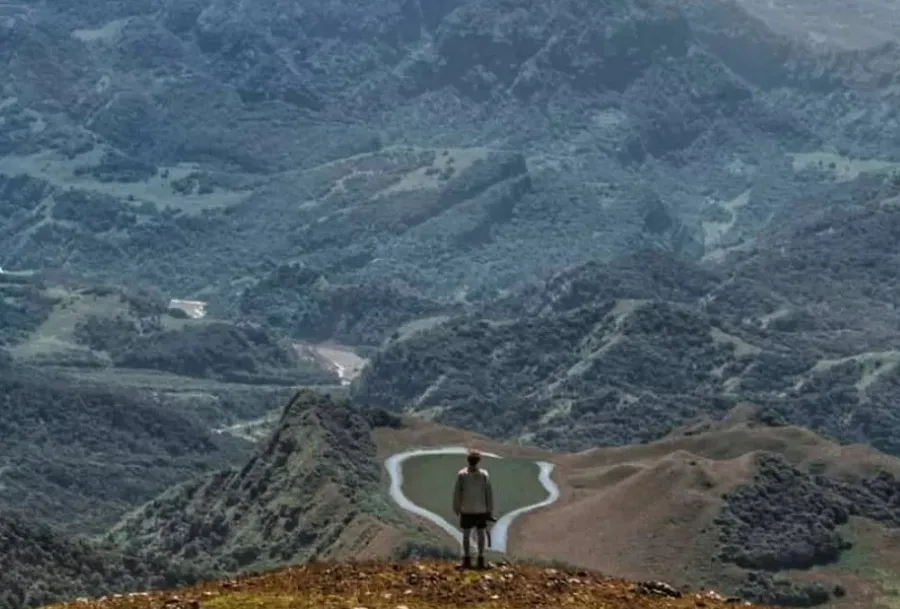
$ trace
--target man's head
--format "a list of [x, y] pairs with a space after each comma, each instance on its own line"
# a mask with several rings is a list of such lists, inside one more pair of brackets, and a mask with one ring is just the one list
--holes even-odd
[[481, 459], [481, 453], [476, 449], [470, 449], [467, 454], [467, 460], [469, 467], [473, 469], [477, 467]]

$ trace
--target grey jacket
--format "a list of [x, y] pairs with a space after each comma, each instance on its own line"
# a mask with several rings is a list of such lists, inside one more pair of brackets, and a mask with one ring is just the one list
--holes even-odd
[[455, 513], [468, 514], [492, 514], [494, 509], [492, 486], [487, 470], [480, 468], [473, 470], [465, 468], [458, 472], [453, 490], [453, 508]]

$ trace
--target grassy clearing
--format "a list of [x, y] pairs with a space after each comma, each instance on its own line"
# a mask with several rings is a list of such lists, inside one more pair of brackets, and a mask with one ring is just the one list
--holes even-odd
[[160, 168], [160, 172], [146, 180], [138, 182], [101, 182], [87, 175], [77, 176], [75, 171], [78, 167], [96, 165], [104, 152], [99, 148], [70, 159], [52, 152], [43, 152], [26, 156], [8, 155], [0, 159], [0, 174], [13, 175], [25, 174], [31, 177], [45, 181], [60, 189], [76, 188], [85, 191], [112, 196], [122, 200], [133, 200], [135, 205], [145, 202], [152, 203], [161, 209], [169, 206], [187, 213], [198, 213], [205, 209], [212, 209], [231, 206], [242, 202], [251, 194], [246, 191], [233, 191], [217, 188], [214, 192], [203, 194], [193, 192], [186, 194], [175, 192], [172, 187], [172, 181], [183, 179], [201, 168], [197, 164], [185, 163], [174, 166]]
[[835, 367], [852, 361], [857, 363], [860, 367], [860, 379], [855, 385], [861, 401], [868, 400], [867, 390], [884, 375], [891, 373], [900, 365], [900, 352], [892, 350], [880, 352], [866, 352], [856, 355], [839, 359], [821, 360], [810, 371], [811, 375], [823, 373]]
[[817, 152], [791, 154], [793, 169], [798, 172], [811, 169], [817, 169], [823, 171], [830, 171], [838, 181], [849, 181], [855, 179], [863, 172], [883, 172], [898, 168], [897, 163], [875, 159], [866, 160], [852, 159], [829, 151], [819, 151]]
[[893, 609], [900, 609], [900, 573], [884, 560], [883, 552], [892, 553], [890, 548], [884, 548], [883, 546], [897, 543], [886, 538], [883, 528], [871, 522], [856, 518], [851, 518], [850, 522], [841, 528], [841, 535], [853, 543], [852, 549], [842, 553], [837, 567], [844, 572], [874, 581], [879, 589], [880, 594], [875, 594], [878, 606]]
[[131, 20], [127, 19], [119, 19], [111, 21], [100, 28], [92, 29], [78, 29], [73, 31], [72, 35], [77, 39], [87, 43], [94, 42], [115, 42], [121, 35], [123, 31]]
[[[132, 314], [128, 303], [117, 293], [98, 295], [88, 290], [71, 290], [55, 287], [46, 290], [45, 295], [58, 301], [47, 318], [34, 332], [29, 338], [13, 348], [10, 352], [17, 358], [27, 360], [38, 357], [66, 353], [92, 353], [88, 347], [78, 344], [75, 335], [77, 326], [92, 316], [111, 319], [117, 317], [131, 318]], [[160, 319], [165, 330], [178, 330], [189, 324], [208, 323], [207, 320], [181, 319], [164, 316]], [[95, 353], [104, 358], [105, 354]]]
[[[451, 523], [456, 523], [458, 519], [452, 512], [452, 491], [456, 474], [466, 463], [463, 455], [424, 455], [407, 459], [402, 465], [404, 494], [416, 504], [441, 516]], [[501, 459], [485, 457], [482, 464], [490, 473], [494, 490], [495, 506], [495, 516], [499, 517], [516, 509], [537, 503], [547, 498], [547, 492], [539, 482], [539, 466], [534, 462], [529, 460], [505, 458]]]
[[420, 332], [426, 331], [438, 326], [452, 318], [447, 315], [436, 315], [429, 317], [413, 320], [404, 324], [397, 329], [395, 340], [400, 341], [410, 338]]
[[453, 174], [463, 172], [479, 161], [487, 158], [491, 150], [484, 148], [454, 148], [452, 149], [436, 150], [435, 158], [431, 164], [417, 169], [404, 175], [396, 182], [387, 188], [373, 196], [373, 198], [400, 192], [408, 192], [422, 190], [438, 190], [442, 184], [442, 176], [447, 177]]
[[716, 249], [722, 241], [724, 237], [736, 223], [737, 215], [740, 209], [744, 207], [749, 203], [751, 191], [748, 189], [736, 197], [728, 201], [721, 202], [720, 205], [727, 213], [728, 220], [710, 220], [702, 222], [705, 246], [709, 249]]
[[718, 328], [711, 328], [711, 338], [716, 344], [733, 346], [735, 355], [739, 357], [749, 355], [756, 355], [762, 352], [760, 348], [745, 341], [739, 337], [727, 333]]
[[45, 293], [48, 297], [60, 299], [49, 316], [29, 339], [12, 349], [12, 354], [18, 358], [27, 359], [42, 355], [72, 351], [90, 351], [85, 347], [77, 344], [74, 336], [77, 324], [93, 314], [103, 317], [112, 317], [123, 312], [127, 312], [127, 308], [118, 295], [103, 295], [85, 294], [75, 291], [70, 292], [59, 288], [52, 288]]

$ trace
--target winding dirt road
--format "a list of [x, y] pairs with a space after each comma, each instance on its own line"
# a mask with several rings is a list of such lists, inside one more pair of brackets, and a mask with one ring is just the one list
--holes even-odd
[[[408, 458], [427, 455], [442, 455], [465, 454], [468, 449], [461, 447], [443, 447], [445, 448], [415, 450], [396, 454], [386, 460], [385, 465], [391, 477], [390, 496], [403, 509], [426, 519], [437, 525], [460, 543], [462, 543], [462, 535], [459, 529], [437, 514], [414, 503], [405, 496], [402, 490], [402, 463]], [[492, 550], [503, 553], [507, 552], [507, 546], [509, 529], [514, 520], [523, 514], [553, 504], [560, 496], [558, 485], [550, 478], [555, 465], [546, 461], [537, 462], [540, 469], [539, 480], [548, 493], [548, 497], [541, 502], [519, 508], [502, 516], [492, 527]], [[490, 453], [483, 453], [486, 457], [503, 458], [498, 455]]]

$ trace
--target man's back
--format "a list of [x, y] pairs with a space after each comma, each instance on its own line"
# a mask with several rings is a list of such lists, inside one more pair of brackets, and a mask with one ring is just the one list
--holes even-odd
[[482, 454], [477, 450], [468, 450], [467, 460], [468, 466], [458, 472], [455, 480], [453, 494], [453, 510], [460, 518], [460, 527], [463, 533], [462, 543], [463, 557], [460, 567], [467, 568], [471, 567], [470, 548], [470, 532], [474, 527], [477, 531], [478, 551], [478, 568], [485, 568], [486, 564], [484, 555], [487, 525], [493, 518], [493, 494], [489, 473], [478, 466]]
[[486, 470], [479, 467], [473, 468], [468, 467], [458, 471], [454, 496], [454, 508], [457, 513], [466, 514], [491, 514], [493, 510], [493, 501], [491, 484], [489, 474]]

